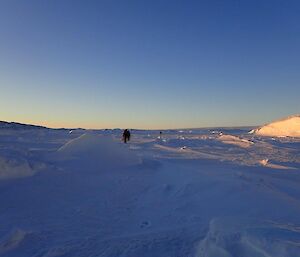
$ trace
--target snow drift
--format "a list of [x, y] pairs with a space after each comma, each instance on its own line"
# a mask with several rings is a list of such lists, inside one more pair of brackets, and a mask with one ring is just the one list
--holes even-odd
[[250, 257], [268, 257], [297, 256], [299, 255], [299, 248], [295, 239], [295, 237], [299, 237], [299, 230], [291, 225], [281, 224], [281, 223], [252, 219], [239, 219], [231, 217], [224, 218], [215, 218], [210, 221], [208, 231], [206, 237], [199, 243], [195, 257], [233, 257], [237, 256]]
[[79, 163], [87, 165], [88, 167], [99, 168], [125, 167], [139, 164], [141, 161], [139, 157], [137, 156], [124, 145], [118, 142], [114, 141], [112, 137], [110, 136], [99, 135], [91, 133], [86, 133], [77, 138], [71, 140], [64, 145], [58, 149], [57, 153], [60, 159], [70, 161], [74, 163]]
[[218, 137], [218, 140], [226, 144], [230, 144], [238, 146], [245, 148], [246, 148], [252, 145], [254, 143], [250, 141], [249, 140], [240, 138], [236, 136], [230, 135], [222, 135]]
[[29, 163], [26, 159], [18, 158], [11, 158], [9, 159], [5, 157], [1, 156], [0, 157], [0, 180], [3, 179], [17, 178], [31, 176], [33, 175], [40, 170], [44, 166], [40, 165], [33, 165]]
[[4, 253], [19, 247], [22, 242], [25, 241], [26, 237], [27, 237], [32, 233], [30, 232], [19, 229], [15, 229], [17, 230], [12, 231], [9, 235], [0, 240], [0, 253], [1, 255], [4, 254]]
[[291, 116], [281, 120], [275, 121], [250, 132], [250, 133], [254, 133], [258, 135], [266, 136], [283, 137], [300, 137], [300, 114], [292, 116]]

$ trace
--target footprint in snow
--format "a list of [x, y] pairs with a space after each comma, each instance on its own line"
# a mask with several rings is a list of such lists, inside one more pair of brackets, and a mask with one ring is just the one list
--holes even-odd
[[151, 226], [151, 222], [149, 221], [144, 221], [140, 224], [140, 228], [147, 228]]

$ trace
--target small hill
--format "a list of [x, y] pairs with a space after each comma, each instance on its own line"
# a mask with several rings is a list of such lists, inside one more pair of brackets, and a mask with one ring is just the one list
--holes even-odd
[[13, 122], [0, 121], [0, 129], [47, 129], [46, 127], [34, 125], [26, 124], [21, 123]]
[[300, 137], [300, 114], [290, 116], [286, 118], [279, 120], [273, 122], [263, 126], [255, 130], [251, 131], [251, 133], [264, 136], [285, 137]]

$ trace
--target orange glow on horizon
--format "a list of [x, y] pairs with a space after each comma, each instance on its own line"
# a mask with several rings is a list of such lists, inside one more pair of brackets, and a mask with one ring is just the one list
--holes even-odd
[[[127, 124], [123, 125], [103, 123], [104, 124], [96, 123], [89, 123], [71, 122], [67, 122], [47, 121], [31, 120], [23, 119], [20, 119], [16, 120], [5, 120], [8, 122], [15, 122], [19, 123], [39, 126], [43, 126], [49, 128], [57, 129], [59, 128], [74, 129], [78, 128], [89, 129], [112, 129], [119, 128], [124, 129], [122, 128], [137, 129], [151, 130], [170, 129], [180, 129], [185, 128], [183, 127], [174, 126], [174, 124], [167, 124], [152, 126], [147, 126], [147, 124], [139, 125]], [[187, 128], [193, 128], [191, 127], [186, 127]]]

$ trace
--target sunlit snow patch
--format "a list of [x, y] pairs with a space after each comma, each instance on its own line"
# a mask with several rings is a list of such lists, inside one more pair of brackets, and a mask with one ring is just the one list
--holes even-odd
[[300, 115], [294, 115], [281, 120], [276, 121], [261, 127], [255, 130], [250, 131], [249, 133], [254, 133], [258, 135], [266, 136], [283, 137], [300, 137]]
[[276, 169], [294, 169], [296, 168], [280, 165], [271, 163], [269, 160], [270, 159], [262, 159], [264, 160], [260, 160], [259, 163], [260, 165], [271, 168]]
[[230, 144], [235, 145], [245, 148], [246, 148], [252, 145], [253, 143], [253, 142], [246, 139], [243, 139], [236, 136], [230, 135], [222, 135], [218, 137], [218, 140], [226, 144]]

